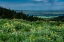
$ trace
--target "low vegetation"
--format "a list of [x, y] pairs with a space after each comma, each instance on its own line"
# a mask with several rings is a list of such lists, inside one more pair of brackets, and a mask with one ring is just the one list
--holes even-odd
[[9, 19], [11, 20], [7, 19], [0, 19], [0, 42], [64, 42], [64, 22], [54, 22], [52, 21], [48, 22], [42, 21], [38, 21], [32, 22], [19, 19]]

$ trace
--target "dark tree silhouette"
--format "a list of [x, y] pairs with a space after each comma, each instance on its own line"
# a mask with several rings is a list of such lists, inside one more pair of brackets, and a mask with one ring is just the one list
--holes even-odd
[[22, 19], [31, 21], [42, 20], [41, 18], [35, 17], [33, 15], [31, 16], [25, 14], [21, 11], [22, 12], [16, 12], [13, 10], [7, 9], [0, 6], [0, 18], [2, 18], [7, 19], [5, 18], [10, 19], [16, 18], [17, 19]]

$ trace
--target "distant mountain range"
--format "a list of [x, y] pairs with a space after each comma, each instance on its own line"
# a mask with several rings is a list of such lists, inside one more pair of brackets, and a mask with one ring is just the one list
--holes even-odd
[[14, 10], [17, 11], [38, 11], [49, 12], [64, 12], [64, 10]]
[[60, 16], [64, 15], [64, 10], [49, 10], [45, 11], [39, 10], [14, 10], [17, 12], [21, 12], [21, 11], [26, 14], [29, 15], [40, 16]]

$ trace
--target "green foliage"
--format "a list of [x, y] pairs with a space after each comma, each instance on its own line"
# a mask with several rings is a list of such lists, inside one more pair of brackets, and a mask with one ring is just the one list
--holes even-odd
[[[38, 21], [32, 22], [23, 20], [21, 19], [12, 19], [14, 20], [10, 19], [12, 20], [6, 19], [1, 19], [0, 21], [1, 25], [0, 23], [0, 42], [64, 42], [64, 22], [52, 22]], [[58, 26], [57, 23], [61, 24]], [[2, 22], [3, 23], [1, 23], [1, 22]], [[52, 24], [53, 24], [53, 25], [52, 26]]]

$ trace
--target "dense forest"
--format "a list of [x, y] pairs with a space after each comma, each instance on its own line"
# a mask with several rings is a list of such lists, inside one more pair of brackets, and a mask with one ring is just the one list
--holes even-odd
[[44, 20], [41, 18], [35, 17], [34, 18], [32, 14], [32, 16], [27, 15], [22, 12], [17, 12], [13, 10], [7, 9], [0, 6], [0, 18], [7, 19], [15, 19], [13, 18], [18, 19], [20, 19], [32, 21], [40, 20]]

